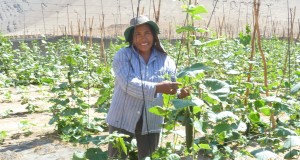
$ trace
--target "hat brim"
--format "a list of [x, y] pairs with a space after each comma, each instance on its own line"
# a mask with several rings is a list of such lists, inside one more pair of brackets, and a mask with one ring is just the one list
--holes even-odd
[[134, 25], [136, 26], [131, 26], [126, 29], [124, 33], [124, 35], [125, 39], [128, 43], [129, 41], [130, 34], [135, 27], [143, 24], [147, 24], [151, 26], [150, 27], [154, 30], [156, 34], [157, 34], [161, 33], [159, 32], [159, 28], [155, 22], [151, 21], [148, 21], [140, 24]]

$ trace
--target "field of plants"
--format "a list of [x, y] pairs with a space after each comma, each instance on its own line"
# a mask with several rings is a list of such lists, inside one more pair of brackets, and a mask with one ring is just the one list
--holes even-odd
[[[253, 28], [245, 25], [245, 30], [236, 38], [230, 39], [218, 36], [207, 37], [206, 33], [211, 31], [193, 25], [198, 18], [199, 14], [207, 12], [205, 8], [200, 6], [187, 6], [183, 9], [187, 15], [186, 24], [177, 28], [177, 33], [183, 36], [181, 40], [171, 42], [167, 40], [162, 41], [169, 55], [176, 61], [177, 69], [177, 81], [182, 83], [182, 87], [188, 87], [192, 94], [184, 99], [178, 99], [174, 96], [164, 96], [164, 106], [155, 106], [149, 111], [165, 118], [164, 128], [159, 148], [150, 159], [258, 159], [262, 160], [277, 159], [300, 159], [300, 43], [291, 36], [284, 38], [274, 37], [265, 39], [259, 35], [258, 21]], [[0, 159], [27, 159], [35, 153], [41, 155], [31, 159], [56, 155], [55, 159], [63, 158], [76, 160], [93, 159], [107, 159], [107, 144], [112, 141], [115, 146], [129, 154], [131, 159], [136, 159], [136, 142], [124, 143], [124, 135], [118, 134], [107, 135], [107, 125], [104, 120], [110, 104], [114, 85], [114, 76], [112, 70], [112, 59], [117, 50], [128, 45], [123, 37], [119, 37], [106, 48], [87, 39], [77, 42], [71, 37], [66, 36], [54, 42], [47, 41], [47, 36], [40, 41], [34, 40], [30, 43], [20, 42], [18, 48], [14, 49], [11, 41], [4, 36], [0, 36], [0, 148]], [[45, 143], [55, 144], [53, 148], [38, 148]], [[33, 148], [34, 152], [25, 152]], [[70, 155], [62, 155], [69, 151]], [[18, 155], [18, 152], [26, 155]]]

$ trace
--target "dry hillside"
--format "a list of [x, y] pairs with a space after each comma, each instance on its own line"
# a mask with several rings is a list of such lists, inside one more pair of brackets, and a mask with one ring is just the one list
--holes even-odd
[[[100, 36], [100, 31], [101, 23], [104, 22], [105, 32], [105, 36], [110, 36], [121, 35], [124, 29], [128, 24], [129, 19], [136, 15], [138, 6], [140, 6], [140, 13], [148, 15], [154, 20], [154, 10], [158, 11], [159, 0], [66, 0], [53, 0], [49, 1], [43, 0], [0, 0], [0, 10], [1, 32], [7, 35], [26, 35], [49, 34], [53, 35], [72, 34], [80, 34], [77, 29], [87, 28], [91, 28], [93, 36]], [[228, 35], [233, 35], [244, 29], [246, 23], [252, 24], [252, 12], [253, 0], [194, 0], [207, 8], [208, 13], [203, 15], [203, 19], [195, 24], [204, 27], [208, 25], [214, 31]], [[269, 36], [274, 33], [279, 36], [286, 34], [288, 21], [288, 8], [295, 12], [294, 19], [294, 34], [296, 37], [299, 33], [300, 23], [300, 5], [299, 0], [261, 0], [260, 11], [260, 23], [261, 33]], [[163, 36], [168, 36], [172, 37], [176, 36], [174, 31], [177, 25], [181, 25], [184, 21], [185, 16], [181, 8], [182, 2], [177, 0], [162, 0], [160, 10], [159, 22], [162, 29]]]

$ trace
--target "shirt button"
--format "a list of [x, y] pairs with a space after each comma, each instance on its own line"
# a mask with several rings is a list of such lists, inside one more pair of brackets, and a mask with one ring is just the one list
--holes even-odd
[[137, 114], [140, 115], [140, 111], [138, 111]]

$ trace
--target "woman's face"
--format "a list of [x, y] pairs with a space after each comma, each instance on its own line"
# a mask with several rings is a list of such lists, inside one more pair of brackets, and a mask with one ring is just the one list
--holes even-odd
[[144, 24], [136, 26], [135, 31], [133, 35], [133, 44], [138, 50], [140, 54], [149, 54], [151, 53], [151, 49], [153, 45], [153, 39], [154, 39], [150, 26], [146, 24]]

